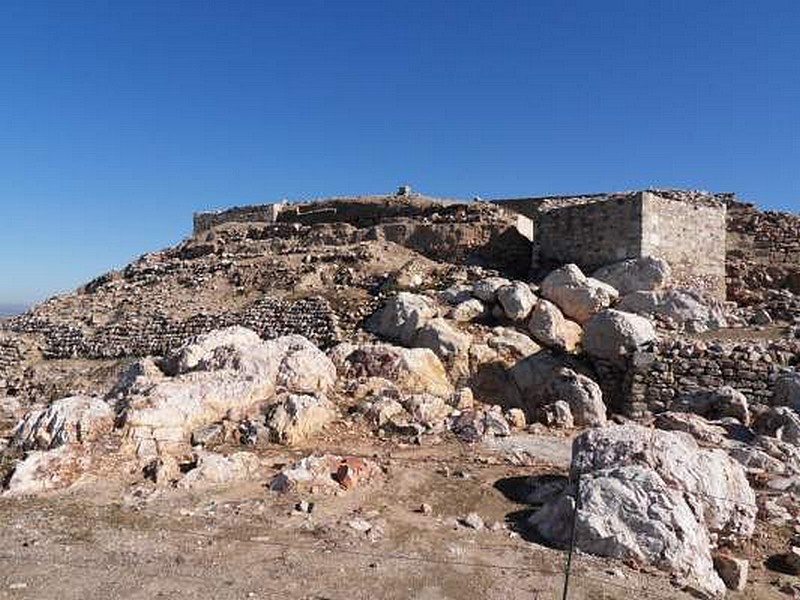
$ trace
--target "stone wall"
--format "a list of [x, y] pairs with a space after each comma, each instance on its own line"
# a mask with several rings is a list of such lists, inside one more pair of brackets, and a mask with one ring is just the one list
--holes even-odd
[[717, 341], [708, 342], [693, 340], [663, 339], [646, 352], [638, 353], [630, 358], [626, 370], [602, 364], [595, 365], [607, 400], [615, 411], [633, 418], [640, 418], [669, 409], [673, 398], [704, 388], [715, 388], [725, 385], [733, 387], [746, 395], [751, 402], [767, 403], [771, 396], [773, 384], [778, 374], [786, 370], [797, 370], [800, 357], [800, 340], [784, 339], [777, 340]]
[[243, 311], [211, 314], [197, 314], [181, 321], [172, 320], [165, 316], [131, 317], [125, 321], [87, 331], [75, 326], [53, 322], [41, 317], [22, 315], [11, 320], [7, 325], [12, 332], [40, 334], [43, 340], [42, 351], [44, 357], [50, 359], [79, 358], [99, 359], [154, 355], [162, 355], [181, 344], [189, 337], [227, 326], [239, 325], [253, 329], [265, 340], [289, 334], [301, 334], [325, 349], [339, 342], [341, 337], [336, 316], [326, 300], [319, 298], [307, 298], [292, 302], [269, 298], [264, 298]]
[[625, 195], [614, 198], [575, 204], [541, 212], [534, 220], [533, 245], [531, 263], [533, 270], [538, 276], [566, 263], [576, 263], [583, 269], [590, 272], [604, 265], [628, 258], [641, 256], [641, 236], [642, 204], [639, 195]]
[[725, 270], [726, 214], [725, 205], [720, 202], [690, 202], [672, 199], [644, 191], [641, 195], [642, 209], [642, 233], [641, 254], [655, 256], [665, 259], [672, 268], [673, 280], [677, 286], [705, 291], [717, 298], [724, 299], [726, 294]]
[[12, 394], [14, 390], [20, 383], [23, 375], [22, 371], [24, 366], [25, 360], [29, 357], [31, 350], [28, 344], [23, 340], [15, 336], [0, 334], [0, 395]]
[[748, 304], [763, 301], [766, 290], [787, 289], [800, 295], [800, 215], [771, 211], [761, 211], [751, 205], [729, 199], [727, 225], [727, 281], [729, 297], [740, 303]]
[[234, 222], [272, 223], [277, 221], [277, 218], [282, 206], [281, 204], [263, 204], [261, 205], [254, 205], [235, 207], [221, 211], [198, 212], [193, 215], [193, 231], [195, 235], [208, 231], [213, 227], [225, 223]]

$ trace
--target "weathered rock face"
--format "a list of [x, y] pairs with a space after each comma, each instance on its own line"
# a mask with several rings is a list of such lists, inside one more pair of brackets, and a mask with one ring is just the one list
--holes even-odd
[[465, 355], [471, 343], [471, 337], [467, 334], [461, 332], [451, 325], [444, 319], [436, 318], [430, 320], [417, 331], [411, 342], [414, 347], [429, 348], [438, 356], [444, 360], [448, 360], [459, 355]]
[[393, 382], [398, 388], [408, 393], [428, 393], [444, 397], [451, 395], [453, 390], [441, 361], [432, 351], [426, 348], [406, 348], [385, 344], [365, 344], [360, 346], [345, 345], [335, 348], [332, 352], [341, 376], [350, 378], [377, 377]]
[[497, 299], [507, 317], [514, 321], [523, 321], [530, 313], [537, 301], [536, 297], [533, 293], [529, 285], [523, 282], [516, 281], [497, 289]]
[[581, 344], [583, 333], [580, 325], [565, 318], [561, 311], [552, 303], [546, 300], [540, 300], [532, 310], [528, 324], [528, 330], [535, 339], [542, 344], [553, 348], [557, 348], [569, 352], [575, 352]]
[[566, 316], [580, 323], [585, 322], [594, 314], [612, 305], [618, 299], [619, 295], [615, 289], [607, 284], [592, 278], [587, 278], [576, 265], [570, 264], [550, 273], [541, 283], [541, 293], [543, 297], [557, 305]]
[[485, 302], [490, 303], [496, 301], [497, 297], [497, 293], [500, 288], [511, 283], [509, 280], [501, 277], [489, 277], [476, 282], [473, 284], [472, 293], [475, 297]]
[[14, 430], [12, 445], [25, 450], [49, 450], [68, 443], [82, 443], [96, 439], [101, 435], [112, 430], [114, 421], [114, 410], [102, 399], [86, 396], [74, 396], [55, 401], [47, 409], [27, 413]]
[[800, 373], [787, 373], [782, 375], [776, 380], [771, 401], [772, 405], [777, 406], [786, 406], [800, 412]]
[[66, 487], [74, 482], [80, 474], [87, 470], [90, 459], [85, 453], [80, 451], [73, 445], [64, 445], [52, 450], [46, 451], [31, 451], [16, 467], [7, 484], [4, 495], [10, 496], [33, 495], [48, 491]]
[[543, 352], [517, 362], [507, 371], [513, 387], [519, 395], [521, 405], [532, 419], [538, 415], [544, 407], [558, 401], [563, 401], [568, 404], [576, 425], [585, 426], [603, 425], [606, 421], [606, 409], [599, 386], [589, 378], [565, 366], [559, 359], [548, 353]]
[[711, 532], [734, 536], [749, 536], [753, 532], [756, 513], [755, 496], [740, 465], [732, 460], [724, 451], [701, 449], [692, 437], [685, 433], [653, 430], [637, 425], [612, 425], [604, 428], [592, 429], [579, 436], [574, 442], [572, 470], [577, 474], [628, 465], [643, 465], [656, 471], [666, 484], [683, 492], [698, 521], [706, 526]]
[[273, 396], [278, 389], [299, 393], [324, 392], [335, 382], [336, 370], [331, 360], [302, 336], [287, 336], [264, 342], [249, 330], [236, 327], [201, 336], [166, 358], [164, 367], [169, 377], [145, 375], [126, 379], [131, 384], [116, 391], [121, 397], [119, 404], [128, 439], [133, 441], [138, 456], [146, 457], [185, 448], [193, 429], [228, 417], [244, 414]]
[[302, 441], [320, 431], [328, 424], [336, 418], [336, 408], [325, 396], [318, 396], [302, 394], [288, 394], [272, 407], [267, 422], [271, 435], [277, 442], [291, 445]]
[[245, 480], [254, 476], [260, 466], [260, 462], [257, 456], [248, 452], [236, 452], [227, 457], [220, 454], [203, 452], [198, 454], [196, 467], [191, 470], [177, 482], [179, 487], [187, 489], [193, 489]]
[[724, 427], [709, 423], [702, 417], [691, 413], [675, 412], [666, 412], [656, 415], [654, 423], [657, 428], [668, 431], [681, 431], [689, 434], [700, 443], [712, 446], [718, 446], [722, 445], [727, 433]]
[[617, 306], [619, 310], [654, 318], [674, 328], [697, 332], [723, 327], [727, 325], [722, 306], [704, 298], [695, 292], [688, 290], [671, 289], [659, 291], [644, 291], [634, 292], [623, 297]]
[[671, 275], [671, 268], [665, 260], [656, 257], [646, 256], [638, 258], [626, 260], [603, 267], [593, 273], [592, 277], [613, 287], [623, 296], [636, 291], [652, 291], [659, 290], [667, 284]]
[[514, 329], [503, 327], [496, 327], [492, 329], [492, 334], [487, 340], [487, 345], [496, 351], [502, 356], [507, 356], [514, 360], [532, 355], [538, 353], [542, 348], [528, 336]]
[[686, 411], [695, 413], [710, 419], [718, 419], [726, 417], [731, 417], [737, 419], [744, 425], [750, 425], [750, 417], [749, 404], [746, 396], [729, 385], [713, 389], [701, 389], [680, 395], [672, 402], [670, 408], [675, 411]]
[[800, 446], [800, 415], [793, 409], [783, 406], [771, 407], [757, 415], [754, 421], [753, 428], [758, 432], [795, 446]]
[[[579, 492], [579, 509], [575, 517], [575, 537], [577, 547], [588, 553], [651, 564], [680, 576], [686, 583], [716, 596], [724, 593], [724, 584], [714, 570], [707, 531], [699, 526], [692, 511], [683, 498], [681, 492], [669, 487], [654, 470], [635, 465], [630, 465], [599, 470], [582, 477]], [[571, 535], [570, 526], [574, 512], [574, 499], [564, 494], [530, 517], [530, 524], [546, 539], [563, 546], [568, 545]]]
[[591, 357], [613, 363], [617, 362], [648, 344], [656, 340], [656, 332], [651, 322], [644, 317], [612, 309], [607, 309], [596, 314], [585, 323], [583, 345], [585, 350]]
[[570, 540], [572, 517], [575, 512], [574, 498], [577, 493], [579, 503], [575, 521], [577, 547], [587, 552], [648, 563], [678, 575], [688, 584], [705, 593], [721, 596], [725, 585], [714, 570], [711, 552], [711, 534], [743, 538], [752, 534], [756, 517], [755, 497], [742, 468], [721, 450], [701, 450], [692, 438], [686, 434], [652, 430], [637, 425], [611, 426], [589, 430], [577, 437], [573, 445], [572, 474], [580, 482], [549, 502], [530, 518], [530, 524], [546, 539], [563, 546]]
[[437, 313], [437, 309], [431, 300], [424, 296], [407, 292], [400, 292], [388, 300], [384, 306], [367, 321], [366, 326], [368, 330], [386, 339], [399, 342], [405, 345], [413, 345], [413, 340], [418, 330], [430, 319], [434, 318]]

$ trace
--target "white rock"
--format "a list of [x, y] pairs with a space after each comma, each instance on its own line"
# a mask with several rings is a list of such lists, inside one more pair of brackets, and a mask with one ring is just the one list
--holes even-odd
[[405, 393], [430, 393], [434, 395], [446, 397], [454, 392], [441, 360], [428, 348], [406, 348], [385, 344], [364, 344], [357, 346], [349, 345], [341, 351], [336, 350], [337, 367], [341, 376], [349, 378], [370, 377], [377, 377], [389, 380]]
[[626, 260], [603, 267], [593, 273], [592, 277], [614, 287], [622, 296], [637, 291], [652, 291], [659, 290], [667, 284], [671, 276], [671, 269], [668, 263], [660, 258], [648, 256]]
[[656, 332], [651, 322], [644, 317], [611, 309], [607, 309], [596, 314], [585, 323], [584, 330], [583, 346], [585, 350], [591, 357], [615, 363], [625, 359], [624, 357], [640, 349], [646, 345], [656, 340]]
[[411, 346], [431, 349], [441, 359], [447, 360], [459, 355], [466, 355], [472, 342], [470, 335], [460, 331], [444, 319], [436, 318], [430, 320], [418, 330], [411, 342]]
[[223, 484], [249, 479], [255, 475], [260, 465], [258, 457], [248, 452], [236, 452], [227, 457], [220, 454], [203, 452], [197, 456], [197, 466], [188, 472], [178, 483], [180, 488], [190, 489]]
[[90, 458], [73, 445], [63, 445], [52, 450], [46, 451], [33, 451], [27, 454], [24, 460], [18, 463], [8, 481], [4, 495], [10, 496], [33, 495], [48, 491], [67, 487], [75, 481], [88, 467]]
[[492, 329], [492, 334], [487, 340], [487, 345], [502, 355], [509, 358], [518, 359], [533, 355], [541, 351], [541, 346], [528, 336], [514, 329], [503, 327], [496, 327]]
[[295, 394], [288, 394], [272, 407], [267, 423], [271, 435], [275, 441], [284, 444], [292, 445], [305, 440], [321, 430], [336, 418], [337, 414], [335, 406], [324, 396], [319, 396]]
[[536, 297], [527, 283], [516, 281], [499, 288], [496, 293], [499, 304], [501, 305], [506, 316], [513, 321], [521, 321], [527, 318], [537, 301]]
[[586, 277], [576, 265], [569, 264], [549, 274], [542, 282], [540, 290], [542, 296], [559, 307], [566, 316], [580, 323], [584, 322], [594, 314], [612, 305], [619, 297], [618, 292], [611, 286], [595, 279]]
[[532, 310], [527, 326], [529, 332], [538, 342], [548, 347], [560, 349], [569, 352], [575, 352], [581, 344], [583, 333], [581, 326], [576, 323], [565, 318], [556, 305], [546, 300], [540, 300]]
[[660, 291], [643, 291], [630, 293], [622, 298], [617, 306], [618, 310], [637, 314], [651, 318], [657, 318], [678, 328], [694, 332], [700, 332], [727, 326], [723, 306], [690, 290], [669, 289]]
[[418, 330], [430, 319], [435, 317], [438, 311], [433, 302], [428, 298], [424, 296], [407, 292], [400, 292], [388, 300], [385, 305], [369, 318], [365, 324], [368, 330], [386, 339], [399, 342], [405, 345], [411, 345]]
[[69, 443], [83, 443], [94, 440], [113, 429], [115, 415], [113, 409], [102, 399], [86, 396], [73, 396], [54, 401], [48, 408], [27, 413], [14, 429], [12, 445], [27, 450], [34, 449], [47, 450]]

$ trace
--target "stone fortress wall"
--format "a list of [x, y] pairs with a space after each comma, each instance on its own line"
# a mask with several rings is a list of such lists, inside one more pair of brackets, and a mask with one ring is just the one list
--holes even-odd
[[744, 304], [763, 300], [763, 290], [786, 288], [800, 295], [800, 215], [773, 211], [760, 211], [753, 205], [730, 198], [728, 202], [727, 270], [728, 288], [731, 298]]
[[673, 277], [677, 284], [702, 289], [719, 298], [725, 298], [725, 260], [726, 214], [725, 203], [717, 197], [709, 194], [671, 190], [645, 190], [637, 192], [497, 200], [498, 204], [519, 212], [533, 221], [533, 232], [531, 265], [533, 277], [538, 277], [565, 263], [576, 263], [585, 271], [590, 272], [604, 265], [625, 259], [651, 255], [666, 259], [673, 266]]
[[36, 334], [42, 337], [42, 355], [49, 359], [83, 358], [92, 359], [122, 358], [132, 356], [162, 355], [186, 341], [190, 337], [228, 326], [239, 325], [252, 329], [266, 340], [289, 334], [303, 335], [323, 348], [327, 348], [339, 342], [341, 336], [336, 315], [326, 300], [314, 297], [306, 298], [292, 302], [266, 297], [240, 312], [200, 313], [180, 321], [154, 315], [147, 318], [133, 318], [88, 332], [78, 327], [27, 314], [11, 319], [7, 325], [8, 330], [15, 333]]
[[670, 405], [676, 398], [706, 389], [730, 386], [743, 393], [751, 402], [769, 404], [774, 382], [781, 373], [797, 369], [800, 358], [800, 340], [785, 338], [773, 340], [726, 340], [706, 341], [665, 338], [656, 343], [650, 350], [631, 355], [624, 369], [601, 364], [596, 366], [606, 396], [615, 409], [632, 418], [641, 418], [670, 409]]

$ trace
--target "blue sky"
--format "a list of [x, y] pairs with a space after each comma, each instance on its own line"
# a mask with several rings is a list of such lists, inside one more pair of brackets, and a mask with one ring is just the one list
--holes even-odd
[[0, 5], [0, 279], [0, 302], [29, 302], [75, 286], [146, 251], [176, 243], [189, 232], [193, 210], [276, 199], [390, 191], [403, 181], [422, 192], [453, 197], [522, 195], [675, 186], [735, 192], [768, 208], [800, 209], [800, 2], [735, 0], [616, 1], [480, 0], [325, 1], [277, 2], [222, 0], [51, 1], [7, 0]]

